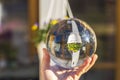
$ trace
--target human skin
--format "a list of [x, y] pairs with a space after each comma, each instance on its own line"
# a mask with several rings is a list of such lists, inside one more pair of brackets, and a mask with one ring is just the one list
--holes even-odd
[[43, 54], [42, 52], [43, 56], [41, 60], [40, 67], [40, 80], [79, 80], [80, 77], [90, 69], [91, 69], [91, 68], [95, 63], [98, 57], [97, 54], [93, 54], [91, 57], [87, 57], [84, 61], [83, 65], [81, 65], [77, 67], [71, 69], [67, 69], [60, 67], [56, 65], [52, 66], [50, 64], [50, 60], [49, 51], [48, 53], [47, 49], [43, 48]]

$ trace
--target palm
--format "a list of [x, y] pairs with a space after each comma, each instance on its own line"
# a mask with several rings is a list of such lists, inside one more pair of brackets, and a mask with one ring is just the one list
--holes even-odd
[[41, 67], [41, 73], [42, 75], [40, 76], [44, 78], [41, 80], [79, 80], [79, 77], [86, 72], [92, 67], [95, 62], [97, 58], [97, 55], [93, 55], [91, 58], [89, 57], [85, 59], [84, 64], [78, 67], [73, 68], [71, 69], [67, 69], [60, 67], [56, 65], [52, 66], [50, 66], [50, 58], [46, 49], [43, 49], [44, 55], [46, 56], [43, 56], [43, 60], [41, 64], [42, 64]]
[[[79, 71], [78, 73], [79, 69], [80, 68], [76, 69], [65, 69], [57, 66], [53, 66], [48, 69], [46, 69], [46, 75], [49, 76], [53, 76], [49, 79], [52, 80], [58, 80], [56, 79], [63, 80], [78, 80], [79, 78], [79, 73], [78, 75]], [[48, 78], [49, 78], [49, 77], [48, 76]]]

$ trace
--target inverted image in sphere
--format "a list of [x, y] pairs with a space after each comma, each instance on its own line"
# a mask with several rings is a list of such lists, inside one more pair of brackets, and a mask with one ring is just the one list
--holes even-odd
[[47, 44], [47, 48], [50, 54], [51, 59], [58, 65], [65, 68], [71, 68], [81, 65], [86, 57], [89, 56], [89, 57], [93, 54], [95, 53], [97, 44], [96, 37], [96, 36], [92, 28], [87, 24], [85, 22], [78, 19], [73, 18], [69, 18], [69, 19], [62, 20], [57, 23], [56, 25], [52, 26], [50, 30], [48, 32], [46, 46]]

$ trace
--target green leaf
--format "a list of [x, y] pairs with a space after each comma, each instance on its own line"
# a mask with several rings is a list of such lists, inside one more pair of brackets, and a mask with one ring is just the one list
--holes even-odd
[[79, 50], [80, 50], [81, 46], [81, 43], [68, 43], [67, 46], [69, 51], [76, 52]]

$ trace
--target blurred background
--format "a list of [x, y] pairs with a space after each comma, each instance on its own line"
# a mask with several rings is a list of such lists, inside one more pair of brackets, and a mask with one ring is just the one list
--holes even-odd
[[[39, 64], [37, 51], [32, 41], [31, 42], [33, 35], [34, 37], [32, 30], [31, 32], [31, 27], [34, 23], [39, 21], [39, 15], [38, 17], [39, 9], [38, 2], [41, 0], [0, 0], [0, 80], [39, 80]], [[96, 63], [92, 69], [88, 72], [82, 76], [80, 80], [119, 80], [120, 78], [120, 27], [120, 0], [69, 0], [70, 5], [74, 16], [87, 22], [93, 28], [95, 32], [97, 37], [98, 45], [96, 53], [97, 53], [99, 57]]]
[[37, 8], [37, 0], [0, 0], [0, 80], [38, 80], [39, 71], [38, 70], [38, 59], [37, 52], [34, 52], [36, 51], [32, 49], [35, 49], [33, 43], [32, 45], [31, 34], [31, 27], [36, 21], [38, 17], [37, 14], [38, 9]]

